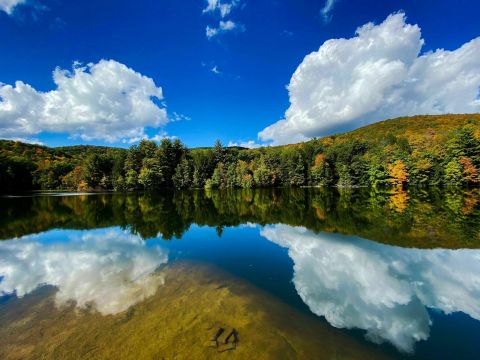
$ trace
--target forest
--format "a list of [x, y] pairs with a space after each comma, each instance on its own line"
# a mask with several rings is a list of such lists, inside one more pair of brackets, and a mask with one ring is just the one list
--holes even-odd
[[223, 146], [219, 140], [212, 148], [189, 149], [178, 139], [163, 139], [160, 143], [144, 140], [128, 149], [106, 147], [80, 146], [53, 148], [5, 140], [0, 140], [0, 188], [2, 192], [12, 192], [36, 190], [101, 191], [134, 191], [138, 190], [153, 191], [165, 188], [207, 188], [212, 189], [320, 186], [325, 187], [388, 187], [401, 188], [411, 186], [463, 186], [474, 187], [480, 185], [480, 114], [466, 115], [418, 116], [383, 121], [347, 133], [320, 138], [297, 144], [250, 149]]

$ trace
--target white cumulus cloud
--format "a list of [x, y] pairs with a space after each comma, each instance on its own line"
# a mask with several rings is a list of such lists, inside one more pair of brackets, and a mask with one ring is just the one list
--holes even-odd
[[305, 140], [311, 137], [356, 127], [384, 119], [406, 115], [480, 112], [479, 90], [480, 86], [480, 36], [452, 51], [441, 49], [420, 54], [424, 43], [419, 26], [407, 24], [404, 13], [396, 13], [389, 16], [383, 23], [376, 25], [369, 23], [357, 29], [355, 36], [349, 39], [332, 39], [327, 41], [316, 51], [306, 56], [293, 75], [288, 86], [290, 105], [283, 119], [266, 128], [258, 134], [260, 139], [278, 144]]
[[38, 91], [31, 86], [21, 81], [17, 81], [14, 86], [0, 83], [0, 137], [9, 138], [28, 137], [44, 132], [68, 133], [73, 137], [79, 137], [85, 140], [97, 139], [109, 142], [144, 137], [146, 127], [157, 128], [167, 123], [168, 119], [166, 109], [157, 103], [163, 98], [162, 89], [155, 84], [153, 80], [114, 60], [102, 60], [95, 64], [82, 65], [75, 62], [72, 72], [57, 68], [53, 73], [53, 79], [56, 86], [55, 90], [44, 92]]
[[[104, 315], [115, 314], [126, 310], [131, 306], [155, 294], [159, 286], [163, 284], [163, 276], [154, 273], [157, 268], [168, 261], [167, 252], [159, 247], [147, 247], [145, 241], [139, 237], [113, 228], [105, 230], [97, 230], [86, 232], [77, 231], [58, 240], [52, 241], [42, 241], [46, 234], [30, 235], [17, 239], [0, 242], [0, 295], [14, 293], [21, 298], [43, 285], [51, 285], [58, 288], [55, 299], [58, 306], [64, 305], [74, 300], [79, 308], [93, 305], [95, 309]], [[60, 237], [64, 232], [54, 234], [53, 230], [50, 235]]]
[[431, 322], [426, 308], [438, 309], [445, 313], [462, 312], [480, 321], [480, 250], [451, 250], [445, 249], [425, 250], [394, 247], [358, 238], [326, 233], [316, 234], [303, 228], [284, 225], [266, 226], [261, 235], [287, 249], [294, 263], [294, 284], [299, 295], [314, 313], [320, 316], [324, 316], [329, 323], [338, 328], [357, 328], [365, 330], [367, 338], [377, 343], [388, 341], [401, 350], [407, 352], [412, 352], [415, 342], [428, 339]]
[[15, 7], [20, 4], [25, 3], [25, 0], [0, 0], [0, 11], [3, 11], [10, 15], [11, 15]]

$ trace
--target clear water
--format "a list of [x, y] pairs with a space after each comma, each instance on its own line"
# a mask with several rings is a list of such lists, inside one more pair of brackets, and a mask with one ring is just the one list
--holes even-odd
[[[222, 304], [214, 315], [209, 313], [210, 303], [187, 297], [183, 308], [193, 309], [208, 321], [237, 324], [241, 339], [239, 345], [228, 353], [235, 357], [290, 358], [352, 358], [477, 359], [480, 353], [480, 193], [475, 190], [423, 190], [395, 193], [360, 190], [341, 192], [317, 189], [208, 192], [201, 191], [154, 194], [99, 194], [95, 195], [39, 194], [0, 198], [0, 316], [1, 358], [67, 357], [98, 358], [119, 357], [114, 344], [108, 345], [107, 337], [122, 330], [101, 320], [137, 316], [140, 322], [156, 317], [158, 322], [171, 316], [167, 309], [175, 309], [176, 323], [170, 322], [165, 332], [192, 339], [208, 338], [217, 325], [202, 330], [194, 329], [194, 321], [179, 322], [191, 315], [179, 313], [175, 306], [185, 291], [216, 298], [227, 287], [231, 292], [224, 304], [249, 303], [235, 312], [228, 312]], [[211, 358], [224, 355], [201, 343], [175, 348], [165, 340], [142, 337], [143, 357]], [[87, 330], [105, 334], [84, 342], [71, 340], [87, 336]], [[214, 289], [196, 286], [214, 278], [222, 284]], [[43, 334], [49, 331], [60, 336], [47, 344]], [[168, 271], [176, 274], [177, 290], [168, 288], [172, 281]], [[279, 324], [279, 317], [291, 315], [292, 321]], [[71, 319], [71, 332], [66, 335], [68, 327], [61, 319]], [[253, 316], [248, 325], [242, 325], [242, 318]], [[44, 313], [43, 322], [30, 320]], [[291, 352], [283, 351], [284, 343], [290, 343]], [[141, 346], [129, 337], [130, 347]], [[353, 354], [341, 352], [350, 346]]]

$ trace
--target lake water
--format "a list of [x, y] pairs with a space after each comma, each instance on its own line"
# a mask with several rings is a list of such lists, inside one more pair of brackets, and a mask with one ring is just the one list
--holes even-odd
[[236, 358], [243, 359], [479, 359], [480, 349], [480, 192], [476, 190], [432, 189], [403, 192], [343, 191], [320, 189], [273, 189], [263, 190], [166, 192], [158, 194], [38, 194], [0, 198], [0, 359], [111, 359], [115, 358], [184, 359]]

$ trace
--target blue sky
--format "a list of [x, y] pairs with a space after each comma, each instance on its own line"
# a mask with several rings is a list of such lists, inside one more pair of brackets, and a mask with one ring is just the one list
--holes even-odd
[[[177, 136], [191, 147], [211, 145], [217, 138], [225, 142], [285, 143], [352, 128], [377, 120], [381, 116], [398, 115], [397, 111], [369, 107], [358, 115], [329, 122], [340, 112], [325, 112], [320, 110], [332, 107], [345, 109], [345, 104], [336, 103], [317, 106], [326, 96], [322, 89], [322, 98], [306, 106], [301, 98], [298, 107], [289, 97], [287, 87], [295, 71], [306, 55], [317, 50], [328, 39], [353, 38], [357, 28], [369, 22], [380, 25], [392, 14], [402, 10], [405, 24], [399, 24], [402, 30], [407, 24], [418, 25], [425, 43], [421, 49], [420, 55], [440, 48], [453, 51], [480, 35], [480, 4], [475, 0], [454, 2], [442, 0], [402, 1], [365, 0], [311, 1], [303, 0], [221, 1], [209, 12], [207, 0], [182, 0], [94, 1], [28, 0], [12, 8], [6, 8], [7, 0], [0, 0], [0, 10], [4, 3], [4, 11], [0, 11], [0, 83], [13, 86], [19, 80], [31, 86], [38, 93], [46, 93], [57, 88], [52, 78], [55, 68], [71, 70], [74, 62], [98, 64], [101, 59], [113, 60], [154, 81], [156, 86], [162, 88], [164, 99], [154, 101], [160, 107], [167, 106], [167, 114], [152, 126], [145, 126], [144, 136]], [[21, 118], [20, 111], [12, 112], [11, 108], [0, 112], [0, 137], [35, 139], [52, 146], [84, 143], [126, 146], [137, 137], [125, 135], [110, 138], [80, 135], [67, 126], [44, 126], [38, 125], [26, 132], [10, 125]], [[442, 112], [450, 109], [473, 113], [478, 109], [474, 99], [465, 104], [443, 104], [439, 93], [438, 98], [408, 107], [421, 112]], [[460, 74], [478, 74], [478, 61], [460, 63], [457, 75], [440, 83], [449, 85]], [[311, 65], [305, 73], [313, 83], [322, 84], [326, 77], [316, 78], [323, 70]], [[258, 134], [284, 117], [289, 107], [293, 109], [287, 119], [289, 126]], [[304, 94], [309, 87], [301, 83], [292, 85], [292, 93]], [[471, 93], [472, 86], [478, 90], [480, 83], [456, 88], [457, 93]], [[207, 28], [219, 29], [222, 21], [224, 29], [208, 39]], [[331, 67], [332, 72], [350, 74], [348, 69]], [[469, 56], [480, 55], [479, 46], [473, 46]], [[229, 14], [222, 14], [220, 5], [230, 5]], [[393, 95], [382, 87], [380, 93], [391, 99]], [[108, 125], [98, 127], [98, 132], [110, 132]], [[74, 112], [68, 110], [63, 120], [68, 122]], [[22, 111], [29, 111], [29, 101], [25, 100]], [[334, 94], [347, 94], [343, 87]], [[424, 104], [436, 103], [433, 109]], [[410, 78], [402, 78], [402, 83], [408, 82]], [[4, 92], [3, 104], [8, 100]]]

